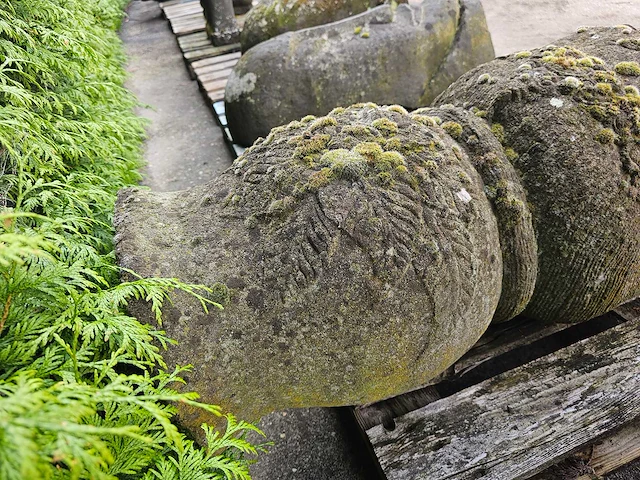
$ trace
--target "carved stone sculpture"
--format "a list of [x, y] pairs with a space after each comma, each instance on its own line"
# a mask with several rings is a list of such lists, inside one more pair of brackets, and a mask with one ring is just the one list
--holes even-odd
[[286, 32], [298, 30], [337, 21], [363, 12], [382, 3], [382, 0], [344, 0], [340, 1], [322, 0], [263, 0], [256, 5], [245, 20], [240, 39], [243, 53], [259, 43]]
[[257, 45], [244, 54], [229, 77], [225, 93], [226, 116], [234, 141], [245, 146], [251, 145], [258, 137], [267, 135], [271, 129], [310, 114], [325, 115], [335, 107], [370, 101], [380, 104], [398, 104], [411, 109], [427, 105], [454, 80], [470, 69], [494, 58], [494, 53], [482, 8], [478, 0], [425, 0], [421, 6], [383, 5], [340, 21], [280, 35]]
[[[449, 366], [476, 342], [491, 321], [504, 321], [521, 312], [543, 321], [580, 322], [640, 295], [640, 35], [633, 28], [587, 29], [547, 47], [497, 59], [462, 76], [437, 99], [434, 106], [409, 113], [401, 107], [366, 104], [336, 109], [320, 119], [310, 116], [275, 129], [247, 151], [217, 181], [182, 192], [158, 193], [129, 188], [121, 193], [116, 212], [118, 262], [146, 276], [161, 275], [209, 285], [225, 310], [204, 314], [195, 301], [177, 295], [163, 326], [179, 342], [166, 353], [171, 362], [196, 365], [187, 385], [207, 399], [251, 419], [276, 408], [367, 403], [417, 388]], [[197, 427], [202, 419], [181, 405], [184, 424]]]

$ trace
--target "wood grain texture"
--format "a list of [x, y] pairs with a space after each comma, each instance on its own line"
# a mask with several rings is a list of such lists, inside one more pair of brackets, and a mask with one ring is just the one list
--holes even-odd
[[[230, 53], [222, 54], [212, 57], [195, 61], [191, 65], [196, 73], [200, 73], [202, 68], [215, 65], [221, 63], [219, 62], [235, 59], [240, 59], [241, 53], [239, 50], [240, 44], [234, 44], [226, 47]], [[224, 47], [217, 47], [222, 49]], [[234, 48], [236, 49], [234, 52]]]
[[395, 397], [371, 404], [356, 406], [354, 413], [362, 428], [366, 430], [378, 424], [391, 424], [393, 419], [426, 405], [441, 397], [445, 397], [500, 373], [507, 371], [546, 355], [624, 322], [626, 317], [610, 312], [602, 316], [576, 325], [558, 323], [549, 325], [523, 317], [518, 317], [510, 321], [491, 326], [474, 346], [460, 359], [444, 372], [431, 380], [427, 386]]
[[[640, 457], [640, 422], [636, 421], [631, 425], [622, 428], [622, 430], [598, 443], [594, 445], [591, 459], [589, 465], [597, 475], [603, 475], [611, 472], [627, 464]], [[588, 480], [584, 478], [580, 480]]]
[[389, 480], [485, 479], [506, 480], [528, 478], [572, 452], [593, 442], [604, 434], [629, 422], [640, 414], [640, 321], [633, 320], [518, 368], [490, 379], [397, 419], [395, 430], [388, 432], [380, 425], [367, 432], [382, 467]]

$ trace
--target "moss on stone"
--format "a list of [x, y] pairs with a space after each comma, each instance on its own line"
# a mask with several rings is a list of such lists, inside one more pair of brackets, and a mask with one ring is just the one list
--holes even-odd
[[607, 119], [609, 115], [607, 110], [604, 106], [600, 105], [589, 105], [585, 107], [585, 108], [593, 118], [601, 122]]
[[433, 172], [437, 171], [439, 167], [437, 163], [433, 160], [429, 160], [425, 162], [425, 166], [429, 171]]
[[385, 186], [391, 186], [393, 182], [393, 178], [391, 174], [387, 171], [383, 171], [378, 174], [377, 177], [381, 184]]
[[364, 142], [357, 145], [353, 150], [366, 158], [370, 162], [379, 160], [381, 155], [383, 154], [383, 150], [381, 146], [377, 143], [373, 142]]
[[320, 153], [326, 149], [331, 137], [327, 134], [320, 135], [316, 135], [309, 139], [307, 139], [297, 147], [294, 152], [294, 156], [297, 158], [303, 158], [307, 156]]
[[533, 54], [529, 51], [520, 51], [515, 54], [515, 58], [519, 59], [531, 57], [530, 56]]
[[349, 180], [354, 180], [361, 177], [366, 172], [366, 162], [363, 156], [355, 152], [344, 149], [329, 150], [321, 156], [319, 163], [323, 166], [330, 167], [333, 177]]
[[351, 135], [357, 137], [368, 137], [373, 136], [372, 132], [370, 127], [365, 125], [347, 125], [342, 128], [341, 132], [347, 135]]
[[490, 74], [485, 73], [483, 74], [482, 74], [478, 77], [477, 82], [479, 84], [484, 84], [491, 83], [492, 78]]
[[591, 68], [594, 67], [595, 63], [593, 62], [592, 58], [586, 57], [585, 57], [578, 59], [578, 61], [577, 62], [579, 66]]
[[311, 191], [316, 191], [330, 183], [333, 178], [333, 173], [331, 169], [326, 167], [318, 171], [313, 173], [309, 176], [308, 181], [306, 185], [307, 189]]
[[356, 26], [354, 29], [354, 33], [355, 35], [359, 35], [362, 31], [362, 26]]
[[611, 85], [612, 84], [600, 82], [595, 85], [595, 86], [598, 91], [602, 94], [606, 95], [610, 95], [613, 93], [613, 89]]
[[436, 121], [435, 117], [415, 113], [411, 115], [411, 119], [418, 122], [428, 126], [435, 126], [438, 124]]
[[569, 89], [576, 89], [581, 88], [583, 84], [584, 83], [577, 78], [572, 76], [567, 76], [561, 81], [561, 85]]
[[640, 39], [632, 38], [621, 38], [616, 41], [617, 44], [625, 48], [631, 49], [632, 50], [636, 50], [640, 51]]
[[400, 105], [391, 105], [387, 107], [386, 106], [386, 110], [391, 111], [402, 114], [402, 115], [406, 115], [409, 113], [408, 112], [405, 108]]
[[505, 135], [504, 128], [501, 124], [497, 123], [493, 123], [491, 127], [491, 130], [494, 135], [498, 141], [502, 144], [504, 144], [505, 140]]
[[624, 87], [625, 94], [632, 96], [640, 96], [640, 90], [636, 87], [632, 85], [628, 85]]
[[210, 286], [211, 292], [208, 293], [208, 299], [223, 306], [229, 304], [230, 300], [230, 293], [228, 288], [226, 284], [219, 282], [217, 282]]
[[640, 76], [640, 63], [633, 61], [629, 61], [625, 62], [621, 62], [615, 65], [615, 71], [620, 74], [630, 76]]
[[512, 162], [519, 158], [519, 157], [518, 153], [512, 148], [508, 147], [504, 149], [505, 156], [506, 156], [508, 160]]
[[463, 129], [459, 123], [451, 121], [447, 121], [442, 124], [442, 127], [452, 138], [457, 139], [462, 135]]
[[611, 71], [596, 71], [594, 75], [594, 77], [597, 82], [612, 83], [616, 83], [617, 79], [615, 72]]
[[462, 171], [459, 171], [457, 175], [460, 182], [466, 185], [472, 184], [471, 183], [471, 179], [468, 174]]
[[339, 125], [335, 118], [329, 116], [325, 116], [317, 119], [310, 125], [308, 131], [311, 133], [322, 128]]
[[606, 128], [601, 130], [597, 133], [595, 138], [599, 142], [603, 144], [613, 144], [616, 138], [616, 135], [614, 131], [608, 128]]
[[383, 117], [375, 120], [372, 122], [372, 126], [379, 130], [384, 134], [391, 135], [395, 135], [398, 131], [398, 125], [394, 122], [387, 118]]

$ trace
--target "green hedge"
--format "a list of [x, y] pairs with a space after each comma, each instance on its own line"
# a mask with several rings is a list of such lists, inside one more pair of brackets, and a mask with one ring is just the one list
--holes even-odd
[[176, 401], [194, 404], [221, 416], [218, 407], [197, 403], [195, 393], [178, 393], [171, 385], [179, 382], [182, 369], [165, 373], [160, 349], [170, 342], [161, 331], [140, 323], [122, 310], [129, 299], [143, 297], [151, 301], [159, 318], [161, 304], [172, 289], [181, 288], [200, 298], [206, 309], [205, 287], [186, 285], [174, 279], [149, 279], [120, 283], [113, 252], [112, 212], [117, 190], [137, 182], [145, 124], [132, 113], [137, 100], [124, 89], [123, 51], [115, 31], [123, 15], [124, 0], [0, 0], [0, 479], [81, 478], [121, 478], [170, 479], [249, 478], [245, 454], [254, 454], [256, 449], [243, 439], [243, 433], [255, 428], [230, 416], [223, 435], [205, 426], [209, 446], [199, 449], [171, 423]]

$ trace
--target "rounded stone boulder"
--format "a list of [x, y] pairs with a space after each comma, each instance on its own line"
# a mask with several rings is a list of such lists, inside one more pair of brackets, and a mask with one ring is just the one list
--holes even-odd
[[[481, 117], [488, 123], [514, 168], [519, 172], [533, 216], [533, 223], [538, 244], [538, 273], [534, 292], [524, 312], [527, 316], [549, 322], [578, 322], [602, 314], [640, 294], [640, 135], [640, 33], [629, 25], [609, 28], [580, 28], [577, 33], [545, 47], [520, 52], [494, 60], [467, 73], [436, 99], [435, 105], [457, 105]], [[459, 137], [460, 144], [477, 143], [477, 135], [466, 128]]]
[[476, 0], [426, 0], [420, 6], [400, 5], [383, 5], [340, 21], [279, 35], [252, 48], [243, 55], [229, 77], [225, 93], [226, 116], [234, 141], [245, 146], [251, 145], [257, 138], [266, 136], [271, 129], [307, 115], [325, 115], [335, 107], [370, 101], [380, 104], [398, 104], [410, 109], [427, 105], [454, 80], [473, 67], [495, 57], [481, 4]]
[[[276, 129], [243, 154], [215, 181], [183, 192], [159, 193], [130, 188], [120, 194], [116, 213], [118, 263], [145, 276], [168, 276], [210, 286], [224, 309], [204, 313], [198, 303], [177, 293], [162, 326], [178, 344], [170, 346], [165, 358], [171, 364], [194, 364], [187, 388], [198, 391], [205, 400], [250, 419], [274, 410], [291, 407], [363, 404], [417, 388], [448, 367], [477, 341], [492, 319], [501, 295], [503, 269], [499, 225], [483, 189], [485, 185], [465, 152], [431, 116], [408, 113], [400, 106], [382, 108], [368, 103], [334, 111], [321, 119], [310, 116]], [[181, 405], [183, 422], [196, 428], [203, 419], [187, 407]]]
[[288, 31], [293, 31], [337, 21], [363, 12], [382, 3], [382, 0], [264, 0], [256, 5], [246, 17], [240, 40], [243, 52], [257, 44]]

